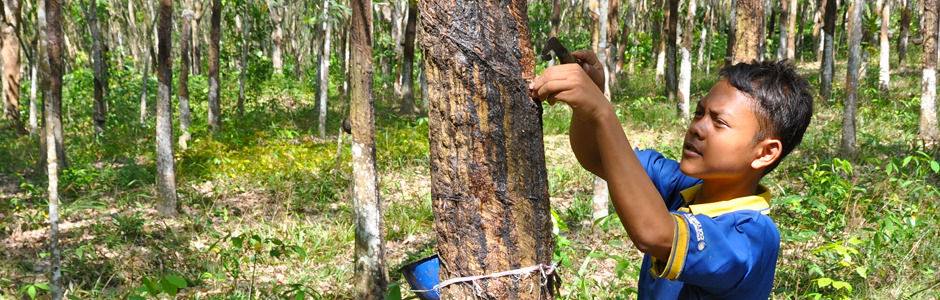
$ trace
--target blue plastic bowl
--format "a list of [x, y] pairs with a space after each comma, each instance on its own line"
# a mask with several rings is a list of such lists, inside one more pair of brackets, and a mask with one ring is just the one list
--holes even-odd
[[[413, 290], [429, 290], [439, 283], [439, 270], [440, 264], [437, 254], [423, 258], [402, 267], [399, 271], [405, 278]], [[432, 291], [430, 292], [416, 292], [416, 295], [423, 300], [439, 300], [440, 296], [438, 291]]]

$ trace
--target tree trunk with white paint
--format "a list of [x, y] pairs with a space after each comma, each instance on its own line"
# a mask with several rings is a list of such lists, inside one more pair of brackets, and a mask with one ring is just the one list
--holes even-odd
[[59, 165], [62, 153], [61, 126], [61, 106], [63, 69], [61, 55], [61, 42], [63, 38], [63, 33], [60, 21], [62, 17], [61, 4], [56, 0], [38, 0], [37, 8], [39, 28], [40, 52], [39, 58], [42, 72], [45, 122], [44, 132], [45, 160], [47, 169], [48, 185], [49, 209], [48, 215], [50, 226], [49, 236], [50, 278], [49, 284], [52, 300], [62, 300], [64, 288], [61, 283], [61, 270], [60, 266], [61, 254], [58, 241], [59, 236], [58, 195], [58, 174], [63, 166]]
[[[320, 69], [319, 73], [320, 77], [319, 82], [319, 108], [318, 129], [318, 133], [321, 138], [325, 137], [326, 133], [327, 102], [328, 98], [329, 75], [331, 38], [332, 28], [326, 18], [323, 18], [321, 26], [324, 33], [325, 33], [322, 51], [323, 58], [320, 61]], [[330, 0], [324, 0], [324, 10], [328, 10]]]
[[881, 11], [880, 49], [879, 54], [879, 78], [880, 88], [883, 94], [889, 93], [890, 89], [890, 43], [888, 33], [889, 29], [890, 11], [890, 1], [879, 0]]
[[389, 279], [385, 259], [385, 248], [382, 234], [384, 225], [382, 219], [382, 209], [378, 183], [378, 176], [375, 158], [375, 140], [372, 57], [372, 7], [371, 0], [352, 0], [352, 10], [350, 46], [356, 50], [351, 51], [350, 63], [351, 81], [351, 98], [350, 115], [352, 130], [352, 155], [354, 187], [353, 194], [355, 233], [355, 275], [354, 284], [356, 291], [353, 299], [384, 299]]
[[142, 77], [140, 103], [140, 116], [139, 121], [141, 126], [146, 124], [147, 111], [147, 107], [146, 103], [148, 87], [149, 73], [151, 67], [152, 59], [154, 55], [153, 50], [153, 34], [154, 30], [149, 30], [154, 28], [157, 22], [156, 16], [151, 9], [151, 24], [147, 32], [147, 41], [148, 55]]
[[859, 76], [861, 61], [861, 42], [863, 33], [862, 30], [862, 17], [865, 4], [864, 0], [854, 0], [851, 4], [848, 25], [848, 53], [847, 72], [845, 86], [845, 98], [842, 129], [841, 152], [845, 157], [854, 157], [856, 152], [856, 120], [858, 104], [858, 94]]
[[707, 6], [706, 9], [705, 16], [703, 20], [703, 25], [701, 29], [699, 49], [696, 62], [695, 64], [698, 71], [702, 71], [701, 70], [703, 63], [707, 64], [708, 62], [704, 61], [706, 45], [711, 43], [707, 39], [708, 30], [710, 26], [711, 22], [711, 16], [712, 12], [710, 6]]
[[[597, 14], [599, 18], [596, 24], [598, 33], [596, 36], [597, 40], [594, 44], [598, 46], [595, 51], [599, 64], [603, 66], [603, 70], [606, 78], [610, 77], [607, 49], [609, 44], [608, 39], [609, 24], [607, 20], [609, 16], [609, 4], [608, 0], [599, 0]], [[592, 203], [592, 214], [594, 221], [608, 215], [609, 192], [607, 182], [599, 177], [594, 176], [593, 194]], [[605, 97], [609, 101], [611, 96], [610, 87], [608, 83], [602, 88]]]
[[[541, 105], [531, 99], [525, 79], [535, 76], [535, 59], [528, 25], [527, 4], [525, 0], [464, 2], [449, 0], [420, 0], [419, 5], [423, 24], [419, 39], [423, 50], [430, 96], [429, 129], [432, 207], [434, 211], [442, 280], [460, 277], [484, 275], [552, 263], [554, 246], [542, 130]], [[449, 285], [441, 291], [441, 299], [478, 299], [477, 294], [487, 299], [553, 299], [549, 291], [553, 281], [544, 282], [541, 273], [521, 278], [501, 277], [478, 281], [476, 285]], [[464, 28], [476, 28], [471, 33]], [[465, 47], [461, 45], [476, 45], [480, 47]]]
[[923, 70], [919, 128], [919, 138], [932, 145], [938, 141], [938, 127], [936, 103], [937, 96], [936, 83], [937, 55], [937, 47], [938, 13], [937, 0], [924, 0], [924, 29], [922, 33], [923, 43]]
[[65, 153], [62, 117], [62, 100], [63, 78], [65, 71], [63, 59], [64, 31], [61, 23], [63, 19], [61, 5], [57, 0], [45, 0], [45, 19], [39, 22], [45, 25], [45, 39], [41, 41], [46, 43], [44, 48], [45, 54], [45, 65], [41, 66], [40, 77], [43, 82], [43, 103], [45, 114], [45, 130], [53, 130], [55, 141], [56, 160], [59, 172], [68, 168], [68, 161]]
[[665, 76], [667, 100], [674, 103], [677, 101], [678, 83], [677, 45], [678, 31], [678, 20], [681, 18], [678, 13], [679, 0], [668, 0], [669, 6], [666, 16], [667, 23], [666, 30], [666, 44], [665, 55], [666, 69]]
[[160, 0], [159, 4], [158, 47], [157, 66], [158, 88], [156, 107], [157, 111], [156, 120], [156, 169], [157, 173], [156, 188], [157, 192], [156, 203], [156, 209], [161, 215], [173, 216], [178, 214], [175, 175], [175, 168], [173, 150], [172, 106], [171, 97], [172, 83], [171, 62], [172, 40], [172, 0]]
[[250, 8], [251, 2], [247, 0], [244, 4], [244, 17], [241, 24], [242, 32], [242, 50], [240, 71], [239, 80], [239, 90], [238, 101], [236, 106], [238, 115], [243, 117], [244, 113], [245, 91], [246, 76], [249, 56], [248, 55], [249, 48], [250, 28], [249, 22], [250, 18]]
[[178, 98], [181, 136], [179, 138], [179, 147], [184, 150], [188, 148], [188, 142], [191, 138], [190, 128], [191, 124], [191, 110], [189, 98], [189, 91], [188, 84], [189, 70], [191, 63], [191, 42], [192, 32], [191, 23], [194, 13], [188, 8], [183, 10], [182, 14], [180, 40], [180, 53]]
[[[31, 67], [30, 99], [29, 114], [29, 125], [30, 135], [39, 135], [38, 125], [37, 114], [38, 116], [36, 94], [38, 87], [38, 67], [35, 65], [39, 63], [34, 63]], [[35, 59], [40, 59], [39, 55], [37, 50], [34, 55], [36, 55]]]
[[694, 25], [696, 10], [696, 0], [688, 0], [687, 4], [688, 8], [688, 12], [679, 31], [680, 31], [682, 36], [681, 50], [681, 60], [680, 71], [678, 81], [678, 91], [677, 116], [682, 120], [687, 120], [690, 115], [690, 103], [692, 67], [691, 56], [691, 50], [693, 46], [693, 38], [695, 34]]

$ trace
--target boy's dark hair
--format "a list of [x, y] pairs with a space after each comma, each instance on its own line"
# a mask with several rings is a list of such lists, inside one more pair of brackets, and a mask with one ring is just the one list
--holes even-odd
[[813, 94], [809, 82], [797, 74], [787, 61], [774, 61], [742, 63], [722, 68], [720, 74], [733, 86], [751, 97], [757, 104], [754, 109], [758, 119], [760, 128], [754, 139], [755, 142], [769, 137], [779, 138], [782, 144], [782, 151], [778, 160], [765, 169], [764, 174], [769, 173], [799, 144], [811, 120], [813, 112]]

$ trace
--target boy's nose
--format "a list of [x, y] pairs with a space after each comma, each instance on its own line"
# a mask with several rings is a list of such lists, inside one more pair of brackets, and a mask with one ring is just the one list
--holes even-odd
[[702, 132], [703, 134], [703, 130], [701, 127], [705, 123], [703, 118], [699, 119], [693, 119], [690, 124], [688, 128], [688, 133], [698, 139], [703, 139]]

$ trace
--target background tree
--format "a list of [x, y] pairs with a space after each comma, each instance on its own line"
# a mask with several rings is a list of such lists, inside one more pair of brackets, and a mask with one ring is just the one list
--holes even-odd
[[92, 39], [92, 55], [94, 80], [94, 105], [93, 124], [96, 135], [101, 138], [105, 133], [105, 121], [106, 115], [104, 95], [107, 84], [107, 80], [105, 76], [105, 68], [102, 42], [102, 37], [100, 33], [100, 28], [98, 24], [97, 13], [98, 8], [96, 0], [90, 0], [87, 8], [82, 0], [79, 1], [87, 20], [87, 26]]
[[923, 29], [921, 33], [923, 40], [923, 67], [922, 88], [920, 109], [919, 138], [931, 144], [936, 142], [940, 137], [938, 132], [938, 128], [936, 102], [937, 95], [936, 86], [937, 54], [938, 9], [936, 0], [923, 0]]
[[355, 299], [384, 299], [389, 281], [387, 271], [383, 235], [384, 225], [382, 219], [382, 209], [378, 186], [378, 175], [375, 157], [375, 133], [374, 118], [372, 54], [372, 0], [351, 0], [352, 12], [350, 33], [350, 44], [355, 50], [350, 52], [351, 86], [350, 119], [352, 124], [353, 198], [355, 230], [355, 274], [354, 285], [356, 289]]
[[[489, 274], [525, 267], [551, 263], [554, 247], [541, 124], [541, 106], [531, 100], [524, 78], [535, 76], [533, 49], [530, 43], [526, 1], [479, 1], [469, 2], [421, 0], [419, 4], [422, 21], [420, 40], [424, 55], [431, 106], [429, 117], [431, 192], [440, 261], [447, 267], [440, 270], [441, 279]], [[478, 295], [488, 298], [513, 299], [552, 298], [538, 273], [524, 279], [494, 278], [478, 284], [479, 288], [454, 284], [442, 289], [443, 299], [472, 299]]]
[[684, 19], [680, 31], [682, 36], [681, 51], [681, 63], [678, 84], [678, 92], [677, 115], [681, 120], [687, 120], [690, 116], [689, 111], [691, 91], [692, 71], [691, 52], [693, 39], [695, 32], [696, 0], [687, 0], [688, 11]]
[[900, 0], [900, 13], [898, 35], [897, 43], [898, 63], [897, 69], [902, 70], [906, 70], [906, 61], [909, 36], [909, 30], [911, 19], [911, 13], [910, 4], [912, 0]]
[[20, 23], [21, 15], [21, 4], [20, 0], [2, 0], [3, 4], [2, 24], [0, 24], [0, 55], [3, 61], [3, 76], [2, 80], [4, 95], [3, 109], [5, 113], [2, 118], [11, 120], [13, 129], [20, 134], [25, 134], [26, 132], [21, 119], [19, 102], [21, 73], [20, 72], [20, 40], [17, 32]]
[[159, 38], [157, 67], [158, 77], [158, 83], [156, 127], [156, 151], [157, 187], [156, 208], [158, 212], [164, 215], [172, 216], [177, 214], [177, 204], [175, 167], [173, 151], [172, 105], [171, 96], [172, 82], [171, 63], [170, 59], [172, 48], [172, 0], [159, 0], [159, 14], [158, 37]]
[[318, 131], [320, 138], [325, 137], [326, 133], [327, 101], [328, 97], [329, 77], [330, 54], [332, 27], [329, 22], [329, 0], [324, 0], [322, 13], [321, 17], [322, 29], [324, 33], [322, 53], [322, 57], [320, 61], [319, 80], [319, 114]]
[[680, 17], [678, 13], [679, 5], [679, 0], [668, 0], [668, 11], [666, 17], [665, 55], [666, 69], [665, 75], [667, 99], [671, 102], [676, 103], [677, 99], [676, 95], [678, 88], [677, 53], [676, 48], [677, 44], [678, 26], [678, 21]]
[[38, 0], [37, 7], [39, 29], [44, 32], [39, 34], [40, 46], [40, 58], [44, 58], [41, 67], [43, 82], [44, 112], [44, 131], [46, 168], [48, 180], [49, 218], [50, 229], [49, 233], [50, 285], [53, 300], [60, 300], [63, 295], [63, 288], [61, 282], [61, 270], [60, 266], [61, 254], [58, 242], [59, 234], [58, 225], [59, 221], [58, 210], [58, 175], [65, 166], [60, 164], [64, 158], [63, 142], [61, 138], [61, 124], [62, 78], [64, 73], [61, 55], [61, 45], [63, 38], [61, 22], [62, 15], [60, 3], [56, 0]]
[[[788, 14], [787, 29], [788, 33], [787, 37], [788, 37], [786, 49], [787, 54], [786, 57], [791, 63], [796, 64], [796, 45], [798, 36], [802, 38], [802, 26], [804, 22], [797, 20], [799, 0], [788, 0], [789, 6], [787, 10]], [[797, 33], [797, 23], [800, 23], [799, 30]], [[811, 4], [814, 0], [810, 0]]]
[[149, 75], [149, 72], [153, 63], [153, 59], [155, 56], [153, 44], [154, 43], [153, 34], [157, 21], [157, 17], [152, 8], [152, 3], [150, 12], [151, 20], [150, 26], [146, 27], [152, 29], [147, 31], [147, 49], [148, 57], [144, 65], [142, 78], [141, 79], [140, 114], [139, 122], [142, 125], [146, 124], [147, 108], [146, 102], [147, 96], [147, 91]]
[[283, 19], [284, 11], [282, 4], [278, 1], [268, 1], [268, 11], [273, 27], [271, 35], [272, 49], [271, 59], [275, 74], [283, 74], [283, 61], [282, 57], [283, 39], [284, 34], [281, 25]]
[[822, 97], [828, 101], [831, 97], [832, 78], [834, 70], [834, 35], [836, 14], [837, 12], [836, 0], [822, 0], [825, 7], [823, 33], [823, 47], [820, 71], [820, 81], [819, 92]]
[[417, 15], [418, 14], [416, 0], [408, 0], [409, 5], [407, 21], [405, 26], [402, 68], [402, 79], [400, 113], [404, 115], [413, 115], [418, 113], [419, 111], [415, 104], [414, 89], [414, 76], [415, 42]]
[[237, 109], [239, 116], [244, 116], [245, 86], [248, 64], [248, 58], [250, 31], [249, 19], [251, 18], [250, 13], [250, 0], [245, 0], [244, 5], [242, 23], [238, 25], [242, 34], [242, 40], [241, 47], [242, 45], [241, 65], [239, 79], [239, 93], [237, 105]]
[[732, 65], [743, 62], [761, 61], [761, 55], [760, 54], [765, 34], [764, 9], [762, 0], [737, 0], [736, 13], [734, 46], [732, 60]]
[[178, 88], [180, 127], [181, 134], [179, 138], [179, 146], [184, 150], [188, 148], [188, 142], [191, 137], [190, 129], [191, 123], [191, 111], [189, 97], [189, 90], [188, 86], [191, 61], [192, 30], [191, 25], [194, 12], [187, 8], [183, 10], [180, 22], [181, 33], [180, 34], [180, 56]]
[[219, 46], [221, 33], [221, 23], [222, 13], [221, 0], [211, 0], [212, 4], [212, 9], [210, 37], [209, 62], [208, 74], [209, 78], [208, 105], [208, 123], [211, 130], [215, 132], [221, 131], [222, 127], [220, 97], [220, 83], [219, 79], [220, 57], [220, 50]]
[[848, 56], [845, 99], [843, 117], [841, 150], [842, 154], [850, 157], [854, 157], [856, 152], [855, 141], [856, 143], [856, 119], [858, 104], [859, 71], [861, 62], [860, 56], [862, 35], [862, 16], [865, 9], [865, 2], [862, 0], [853, 0], [850, 9], [851, 13], [849, 21], [848, 46]]
[[879, 63], [879, 78], [880, 88], [883, 93], [887, 94], [890, 89], [890, 51], [889, 30], [890, 8], [890, 1], [878, 0], [878, 6], [881, 17], [880, 40]]
[[777, 28], [779, 31], [779, 43], [777, 49], [777, 60], [783, 60], [788, 58], [788, 51], [790, 38], [788, 37], [793, 33], [795, 36], [795, 32], [790, 33], [789, 28], [790, 2], [794, 2], [799, 0], [782, 0], [779, 2], [780, 8], [779, 27]]

